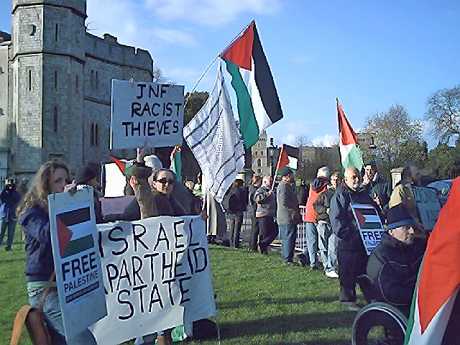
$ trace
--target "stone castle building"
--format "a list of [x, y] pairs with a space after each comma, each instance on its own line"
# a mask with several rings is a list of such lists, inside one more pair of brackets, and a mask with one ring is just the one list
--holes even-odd
[[252, 170], [256, 175], [263, 176], [271, 174], [271, 164], [269, 156], [268, 158], [267, 141], [267, 135], [265, 131], [260, 134], [258, 142], [251, 147], [252, 163]]
[[89, 161], [98, 161], [108, 160], [110, 123], [111, 79], [133, 79], [137, 81], [153, 81], [153, 61], [148, 51], [119, 44], [116, 37], [106, 34], [101, 38], [86, 32], [86, 0], [12, 0], [12, 34], [0, 33], [0, 178], [10, 175], [30, 177], [44, 161], [53, 158], [60, 158], [69, 163], [73, 172]]

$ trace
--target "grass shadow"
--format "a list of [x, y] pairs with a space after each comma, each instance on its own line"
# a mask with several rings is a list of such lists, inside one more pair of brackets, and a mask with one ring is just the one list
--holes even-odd
[[305, 296], [307, 297], [297, 298], [278, 299], [266, 298], [262, 298], [255, 300], [242, 300], [227, 302], [218, 302], [218, 309], [228, 309], [241, 308], [242, 305], [246, 307], [275, 304], [277, 305], [286, 304], [286, 305], [293, 304], [301, 304], [309, 302], [329, 303], [338, 302], [338, 296]]

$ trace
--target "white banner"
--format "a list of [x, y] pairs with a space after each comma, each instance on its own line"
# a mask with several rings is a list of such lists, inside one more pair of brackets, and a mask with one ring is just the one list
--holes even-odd
[[50, 229], [57, 286], [65, 333], [67, 341], [107, 314], [103, 286], [101, 264], [98, 250], [92, 188], [86, 187], [72, 195], [68, 193], [61, 193], [49, 195], [48, 200], [50, 220]]
[[93, 326], [93, 332], [99, 345], [113, 345], [141, 336], [172, 328], [179, 325], [190, 325], [192, 321], [213, 316], [216, 312], [207, 244], [207, 238], [203, 221], [200, 216], [169, 217], [169, 216], [150, 218], [132, 222], [120, 222], [98, 225], [101, 256], [103, 267], [103, 276], [106, 293], [108, 315]]
[[373, 206], [365, 204], [352, 204], [352, 209], [355, 220], [360, 232], [361, 239], [368, 255], [370, 255], [375, 248], [377, 247], [381, 240], [382, 236], [385, 231], [377, 211]]
[[134, 82], [119, 80], [112, 80], [111, 119], [111, 132], [110, 149], [134, 148], [146, 146], [151, 147], [167, 147], [182, 143], [182, 133], [184, 113], [184, 86], [143, 82]]

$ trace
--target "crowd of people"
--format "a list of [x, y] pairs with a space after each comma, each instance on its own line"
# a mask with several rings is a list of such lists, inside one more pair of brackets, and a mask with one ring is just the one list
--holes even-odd
[[[136, 160], [125, 172], [127, 181], [126, 194], [134, 195], [135, 201], [119, 219], [129, 220], [168, 215], [172, 216], [199, 214], [208, 219], [208, 240], [213, 243], [223, 223], [217, 219], [224, 217], [229, 236], [226, 244], [239, 249], [244, 214], [250, 218], [249, 250], [267, 254], [273, 241], [279, 236], [281, 243], [281, 257], [286, 265], [302, 265], [311, 270], [322, 269], [327, 277], [338, 279], [340, 284], [339, 299], [349, 310], [358, 310], [356, 288], [360, 276], [366, 273], [378, 299], [398, 307], [407, 314], [426, 242], [426, 234], [418, 217], [412, 187], [420, 182], [420, 174], [415, 166], [407, 166], [402, 173], [402, 177], [393, 190], [374, 164], [366, 164], [362, 173], [354, 168], [345, 169], [344, 174], [325, 167], [318, 169], [316, 178], [308, 185], [304, 183], [296, 187], [294, 172], [286, 167], [278, 172], [279, 181], [275, 182], [272, 176], [253, 176], [247, 187], [244, 182], [244, 177], [238, 176], [229, 189], [221, 205], [212, 202], [201, 190], [201, 180], [180, 182], [172, 170], [162, 167], [160, 160], [144, 155], [143, 150], [139, 150]], [[77, 173], [72, 183], [67, 164], [51, 161], [42, 165], [21, 202], [13, 180], [8, 180], [0, 196], [1, 244], [7, 232], [6, 250], [11, 250], [17, 214], [25, 235], [27, 292], [31, 306], [41, 306], [55, 344], [65, 344], [63, 324], [55, 285], [47, 200], [48, 194], [74, 190], [78, 184], [94, 186], [95, 211], [97, 223], [103, 222], [98, 164], [89, 164]], [[352, 208], [352, 204], [364, 204], [374, 207], [387, 231], [383, 236], [380, 244], [369, 257], [366, 253]], [[172, 344], [170, 329], [137, 339], [135, 344], [151, 344], [157, 339], [158, 344]], [[306, 238], [304, 251], [296, 255], [295, 248], [299, 223], [303, 226]], [[95, 343], [89, 330], [72, 340], [74, 345]]]

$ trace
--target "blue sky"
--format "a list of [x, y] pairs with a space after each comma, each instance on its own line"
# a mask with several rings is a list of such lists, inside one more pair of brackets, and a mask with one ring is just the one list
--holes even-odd
[[[460, 34], [460, 2], [455, 0], [447, 1], [425, 1], [405, 0], [370, 1], [250, 0], [242, 1], [206, 0], [88, 0], [88, 26], [93, 34], [110, 33], [118, 37], [119, 42], [148, 49], [165, 78], [186, 86], [189, 91], [205, 68], [214, 58], [250, 20], [256, 19], [260, 36], [273, 73], [284, 113], [284, 118], [269, 129], [269, 135], [275, 137], [277, 143], [295, 143], [295, 138], [302, 135], [315, 144], [329, 143], [337, 138], [335, 97], [339, 97], [354, 128], [359, 129], [364, 126], [366, 117], [387, 110], [392, 104], [399, 103], [406, 107], [411, 117], [422, 119], [426, 110], [426, 100], [435, 91], [460, 84], [460, 48], [458, 41]], [[0, 29], [10, 31], [10, 1], [0, 1]], [[215, 76], [214, 67], [199, 85], [198, 90], [210, 90]], [[426, 124], [426, 137], [432, 146], [436, 141], [429, 137], [429, 128]]]

